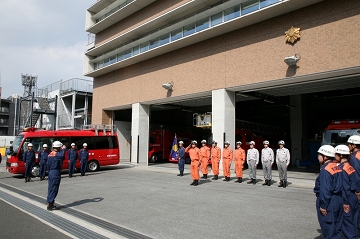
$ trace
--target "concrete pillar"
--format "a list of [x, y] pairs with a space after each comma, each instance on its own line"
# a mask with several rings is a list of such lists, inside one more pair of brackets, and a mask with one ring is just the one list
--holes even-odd
[[71, 116], [71, 127], [74, 128], [75, 128], [75, 121], [74, 117], [75, 115], [76, 99], [76, 93], [74, 92], [72, 96], [72, 101]]
[[132, 104], [132, 112], [131, 135], [131, 164], [137, 164], [140, 166], [148, 166], [148, 161], [149, 139], [149, 123], [150, 105], [145, 105], [138, 103]]
[[[225, 140], [230, 142], [230, 146], [234, 151], [235, 143], [235, 92], [227, 91], [224, 89], [220, 89], [218, 90], [212, 90], [212, 127], [213, 139], [217, 141], [219, 147], [223, 149]], [[220, 167], [222, 170], [222, 160], [220, 163]]]
[[300, 95], [293, 95], [291, 96], [290, 97], [290, 105], [295, 106], [290, 108], [290, 127], [291, 147], [290, 151], [291, 155], [291, 165], [295, 165], [297, 159], [301, 160], [302, 158], [302, 148], [303, 132], [302, 111], [302, 96]]
[[120, 162], [130, 162], [131, 148], [131, 122], [119, 121], [114, 121], [114, 125], [116, 126], [117, 130], [117, 136], [119, 141], [120, 147]]

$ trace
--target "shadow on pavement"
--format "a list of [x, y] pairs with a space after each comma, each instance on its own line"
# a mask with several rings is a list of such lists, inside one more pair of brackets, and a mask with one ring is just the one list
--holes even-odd
[[61, 208], [68, 208], [77, 206], [89, 203], [100, 202], [105, 199], [101, 197], [96, 197], [98, 198], [89, 199], [85, 199], [76, 201], [69, 204], [59, 206], [58, 208], [60, 209]]

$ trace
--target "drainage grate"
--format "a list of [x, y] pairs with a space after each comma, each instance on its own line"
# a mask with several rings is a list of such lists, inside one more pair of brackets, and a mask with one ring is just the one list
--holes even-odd
[[9, 194], [2, 191], [0, 191], [0, 197], [22, 209], [42, 219], [69, 233], [74, 236], [79, 238], [98, 239], [105, 239], [108, 238], [101, 235], [86, 228], [76, 224], [53, 213], [47, 211], [39, 207], [25, 201]]
[[[88, 222], [93, 224], [104, 229], [119, 235], [129, 239], [150, 239], [152, 238], [125, 228], [111, 223], [92, 216], [67, 207], [61, 207], [61, 211], [66, 213], [72, 216]], [[35, 201], [40, 203], [44, 203], [45, 199], [40, 197], [12, 187], [2, 183], [0, 183], [0, 186], [8, 190], [29, 198]]]

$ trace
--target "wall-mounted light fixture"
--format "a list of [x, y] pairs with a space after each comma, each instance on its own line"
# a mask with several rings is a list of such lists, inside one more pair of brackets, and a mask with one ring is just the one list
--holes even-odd
[[293, 56], [285, 57], [284, 61], [287, 65], [292, 66], [296, 65], [299, 60], [300, 60], [300, 56], [297, 54], [296, 54]]
[[172, 81], [164, 84], [162, 84], [162, 86], [163, 88], [167, 90], [172, 90], [173, 86], [174, 83]]

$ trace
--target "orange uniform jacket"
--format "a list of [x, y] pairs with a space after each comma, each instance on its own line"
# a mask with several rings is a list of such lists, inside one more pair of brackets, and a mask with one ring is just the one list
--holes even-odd
[[223, 160], [227, 160], [232, 161], [233, 155], [232, 149], [229, 147], [228, 148], [224, 148], [223, 150], [222, 157]]
[[190, 158], [192, 162], [195, 161], [199, 161], [201, 157], [199, 148], [195, 147], [196, 148], [191, 148], [187, 147], [185, 150], [185, 152], [189, 153]]
[[243, 164], [245, 160], [245, 152], [244, 150], [240, 148], [241, 149], [236, 149], [234, 152], [234, 160], [235, 162], [240, 161], [242, 161]]
[[217, 145], [216, 147], [212, 147], [211, 150], [211, 157], [212, 161], [214, 161], [218, 162], [220, 160], [221, 154], [221, 150]]
[[206, 146], [202, 146], [204, 147], [201, 147], [200, 152], [200, 156], [201, 158], [199, 159], [204, 160], [202, 159], [206, 160], [205, 159], [209, 160], [210, 158], [210, 148]]

